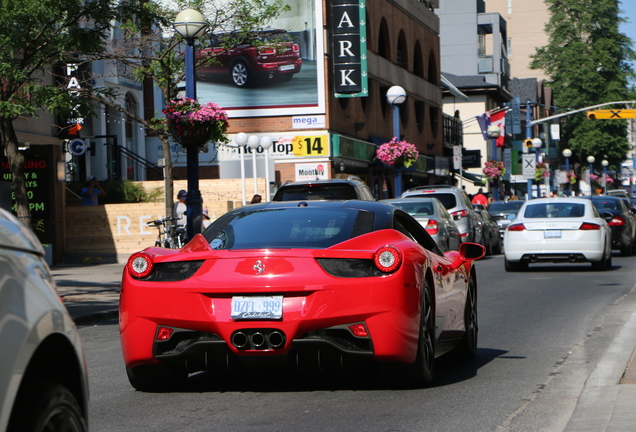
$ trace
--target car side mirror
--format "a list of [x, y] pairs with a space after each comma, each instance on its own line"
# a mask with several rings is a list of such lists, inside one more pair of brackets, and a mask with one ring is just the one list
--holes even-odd
[[458, 250], [461, 258], [465, 260], [474, 260], [482, 258], [485, 254], [485, 247], [479, 244], [466, 242], [467, 243], [461, 243]]
[[606, 220], [609, 221], [615, 216], [610, 212], [604, 211], [601, 216]]

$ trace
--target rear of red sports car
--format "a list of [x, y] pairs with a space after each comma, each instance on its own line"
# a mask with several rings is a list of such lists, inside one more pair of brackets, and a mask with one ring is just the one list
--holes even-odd
[[404, 234], [392, 229], [373, 231], [373, 221], [356, 210], [294, 210], [285, 212], [266, 211], [234, 217], [216, 224], [179, 251], [152, 247], [131, 256], [124, 272], [120, 304], [120, 330], [124, 358], [131, 384], [137, 389], [148, 390], [190, 373], [273, 363], [304, 368], [322, 368], [368, 360], [413, 363], [417, 356], [423, 278], [428, 268], [451, 260], [430, 253]]

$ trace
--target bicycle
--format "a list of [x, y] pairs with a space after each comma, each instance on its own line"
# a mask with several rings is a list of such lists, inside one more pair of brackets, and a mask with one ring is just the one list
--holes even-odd
[[184, 244], [185, 232], [185, 226], [181, 225], [172, 225], [167, 223], [179, 220], [178, 218], [171, 218], [168, 217], [147, 222], [147, 225], [154, 225], [158, 230], [158, 236], [154, 246], [175, 249], [181, 248]]

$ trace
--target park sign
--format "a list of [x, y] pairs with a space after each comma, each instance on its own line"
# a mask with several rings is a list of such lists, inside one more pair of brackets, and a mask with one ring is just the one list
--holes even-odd
[[338, 98], [353, 97], [367, 97], [368, 91], [366, 32], [366, 0], [331, 0], [332, 21], [331, 22], [332, 38], [334, 95]]
[[597, 110], [587, 111], [587, 119], [625, 119], [636, 118], [636, 109], [601, 109]]

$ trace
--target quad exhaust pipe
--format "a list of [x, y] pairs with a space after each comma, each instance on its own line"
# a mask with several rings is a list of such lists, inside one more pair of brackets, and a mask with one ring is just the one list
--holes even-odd
[[280, 349], [285, 345], [286, 338], [284, 333], [278, 330], [272, 329], [257, 329], [249, 330], [237, 331], [233, 333], [230, 339], [232, 345], [239, 350], [257, 350]]

